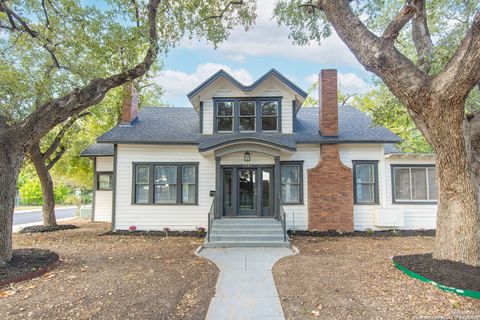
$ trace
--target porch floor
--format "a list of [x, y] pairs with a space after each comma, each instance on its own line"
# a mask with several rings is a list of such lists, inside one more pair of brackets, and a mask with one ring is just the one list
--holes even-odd
[[214, 220], [210, 236], [210, 241], [206, 240], [204, 244], [204, 248], [246, 247], [291, 247], [288, 238], [285, 240], [281, 222], [273, 218], [225, 218]]

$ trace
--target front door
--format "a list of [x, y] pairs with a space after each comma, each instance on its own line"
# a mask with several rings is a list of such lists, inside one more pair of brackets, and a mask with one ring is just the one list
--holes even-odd
[[222, 192], [223, 216], [228, 216], [232, 217], [239, 216], [251, 216], [255, 217], [266, 216], [273, 216], [274, 189], [273, 176], [273, 167], [255, 167], [251, 168], [237, 167], [224, 167], [222, 171]]
[[243, 168], [239, 168], [237, 172], [238, 172], [238, 216], [253, 216], [257, 215], [256, 209], [257, 201], [257, 191], [256, 180], [257, 170], [248, 168], [248, 169]]

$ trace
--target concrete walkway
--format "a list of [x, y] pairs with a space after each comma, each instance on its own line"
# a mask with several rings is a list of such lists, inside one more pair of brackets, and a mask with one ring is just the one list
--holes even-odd
[[286, 248], [210, 248], [201, 250], [199, 255], [213, 261], [221, 271], [216, 286], [216, 292], [209, 307], [206, 320], [244, 319], [285, 319], [271, 271], [276, 261], [285, 256], [294, 254], [293, 250]]

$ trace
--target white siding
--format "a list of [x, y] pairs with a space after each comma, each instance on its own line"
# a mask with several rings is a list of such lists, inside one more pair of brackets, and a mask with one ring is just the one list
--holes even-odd
[[113, 172], [113, 157], [97, 157], [96, 160], [96, 171], [99, 172], [105, 171], [108, 172]]
[[320, 145], [304, 144], [306, 145], [297, 145], [297, 152], [290, 156], [282, 156], [280, 161], [303, 161], [303, 205], [284, 205], [284, 208], [287, 215], [287, 229], [304, 230], [308, 230], [308, 224], [308, 170], [316, 166], [320, 160]]
[[[175, 230], [193, 230], [198, 226], [206, 226], [208, 222], [208, 214], [213, 199], [209, 195], [209, 190], [215, 190], [215, 161], [213, 157], [205, 158], [200, 155], [196, 146], [168, 146], [146, 145], [118, 145], [117, 162], [117, 183], [115, 228], [122, 230], [134, 225], [140, 230], [161, 230], [165, 227]], [[132, 205], [132, 175], [134, 162], [198, 162], [198, 178], [198, 205]]]
[[212, 134], [213, 132], [213, 100], [210, 99], [203, 102], [203, 134]]
[[[111, 222], [112, 208], [112, 191], [108, 191], [96, 190], [95, 193], [94, 216], [94, 221], [102, 221]], [[113, 172], [113, 157], [95, 157], [96, 165], [96, 172]]]
[[240, 152], [236, 152], [232, 153], [222, 156], [221, 161], [221, 165], [274, 165], [274, 160], [273, 156], [267, 155], [262, 153], [254, 152], [249, 152], [251, 160], [248, 162], [244, 161], [244, 151]]

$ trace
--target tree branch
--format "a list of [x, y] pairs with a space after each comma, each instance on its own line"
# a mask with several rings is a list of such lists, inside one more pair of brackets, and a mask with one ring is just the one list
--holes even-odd
[[63, 147], [61, 147], [61, 148], [56, 154], [54, 158], [50, 160], [46, 166], [47, 171], [49, 171], [61, 158], [66, 151], [67, 150]]
[[77, 120], [83, 117], [85, 117], [90, 114], [87, 112], [85, 112], [78, 115], [72, 117], [66, 122], [58, 133], [54, 140], [47, 150], [41, 154], [43, 161], [46, 161], [54, 152], [60, 145], [61, 141], [65, 135], [66, 133], [73, 125]]
[[[442, 71], [433, 78], [433, 85], [438, 88], [439, 92], [443, 92], [452, 98], [465, 99], [468, 94], [474, 87], [479, 85], [480, 81], [480, 12], [476, 13], [472, 25], [453, 56]], [[455, 82], [455, 86], [450, 85]]]
[[421, 70], [427, 73], [429, 72], [431, 67], [430, 63], [432, 59], [433, 44], [428, 27], [426, 11], [426, 7], [425, 0], [414, 0], [415, 5], [416, 9], [416, 13], [413, 18], [412, 25], [412, 36], [415, 47], [417, 52], [418, 58], [417, 64]]
[[30, 34], [33, 38], [36, 38], [39, 34], [38, 32], [30, 28], [30, 27], [25, 20], [24, 20], [13, 11], [5, 5], [3, 1], [0, 1], [0, 12], [2, 12], [6, 13], [8, 17], [11, 24], [11, 26], [13, 30], [17, 30], [18, 29], [14, 21], [15, 20], [19, 22], [22, 26], [26, 32]]
[[410, 4], [410, 1], [407, 2], [394, 19], [390, 23], [384, 31], [382, 38], [388, 42], [388, 43], [393, 44], [395, 40], [398, 36], [400, 32], [408, 22], [412, 19], [414, 15], [416, 10], [414, 6]]
[[197, 22], [194, 26], [194, 28], [198, 27], [200, 24], [208, 20], [213, 19], [221, 19], [225, 14], [231, 6], [236, 5], [241, 5], [243, 4], [243, 0], [233, 0], [228, 3], [219, 14], [212, 15], [202, 19]]
[[45, 0], [42, 0], [41, 3], [44, 13], [46, 21], [45, 26], [49, 29], [50, 29], [50, 25], [49, 18], [47, 10], [45, 3]]
[[38, 108], [20, 123], [16, 131], [18, 141], [22, 141], [22, 148], [27, 151], [33, 143], [41, 138], [50, 130], [58, 124], [64, 121], [70, 117], [101, 101], [109, 90], [142, 76], [148, 71], [157, 57], [158, 51], [156, 24], [157, 12], [158, 7], [161, 0], [150, 0], [148, 6], [149, 46], [146, 54], [142, 62], [130, 69], [109, 77], [93, 79], [89, 84], [81, 88], [76, 88], [64, 96], [46, 103]]

